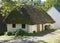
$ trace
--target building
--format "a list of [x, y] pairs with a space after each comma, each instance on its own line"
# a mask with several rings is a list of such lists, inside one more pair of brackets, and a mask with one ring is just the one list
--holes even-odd
[[60, 18], [59, 20], [60, 16], [60, 6], [54, 6], [50, 8], [47, 12], [55, 21], [55, 23], [50, 27], [54, 29], [59, 29], [60, 27]]
[[9, 13], [9, 15], [7, 15], [3, 21], [4, 22], [7, 24], [7, 31], [12, 32], [16, 31], [17, 29], [21, 29], [30, 33], [33, 33], [34, 31], [37, 32], [44, 30], [45, 30], [45, 25], [50, 25], [54, 23], [55, 22], [45, 11], [40, 8], [36, 6], [28, 5], [22, 5], [22, 7], [20, 7], [16, 8]]

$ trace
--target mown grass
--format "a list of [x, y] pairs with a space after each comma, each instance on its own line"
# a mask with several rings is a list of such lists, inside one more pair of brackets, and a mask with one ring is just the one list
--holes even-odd
[[0, 35], [0, 39], [3, 38], [15, 38], [15, 36], [10, 36], [2, 35], [1, 37]]
[[[60, 43], [60, 36], [57, 36], [55, 37], [44, 40], [39, 40], [38, 43]], [[55, 31], [53, 32], [57, 33], [60, 33], [60, 30], [58, 29]]]
[[39, 43], [60, 43], [60, 36], [57, 37], [45, 40], [41, 40], [37, 42]]

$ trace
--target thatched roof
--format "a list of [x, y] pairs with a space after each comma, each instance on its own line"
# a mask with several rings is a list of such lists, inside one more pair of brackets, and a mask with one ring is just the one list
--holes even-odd
[[12, 11], [11, 11], [9, 15], [8, 14], [4, 21], [9, 24], [19, 24], [17, 23], [24, 24], [39, 24], [50, 23], [54, 23], [55, 22], [45, 11], [38, 7], [36, 7], [29, 5], [23, 5], [22, 8], [16, 9], [15, 9]]

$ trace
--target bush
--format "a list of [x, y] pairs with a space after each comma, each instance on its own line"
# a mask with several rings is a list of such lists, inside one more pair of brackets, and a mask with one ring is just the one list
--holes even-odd
[[12, 36], [10, 35], [15, 35], [15, 33], [13, 32], [5, 32], [5, 35]]
[[19, 29], [15, 32], [15, 36], [26, 36], [28, 33], [25, 31], [21, 29]]
[[8, 37], [9, 36], [12, 35], [12, 32], [7, 32]]

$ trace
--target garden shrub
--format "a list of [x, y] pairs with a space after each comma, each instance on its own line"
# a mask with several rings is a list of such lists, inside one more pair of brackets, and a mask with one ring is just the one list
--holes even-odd
[[26, 36], [28, 33], [25, 31], [21, 29], [19, 29], [15, 32], [15, 36]]
[[10, 35], [14, 35], [14, 32], [5, 32], [5, 35], [12, 36]]

